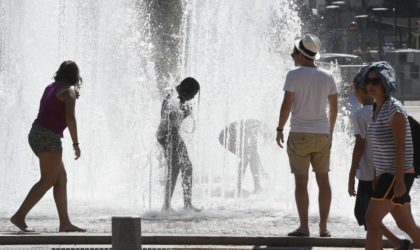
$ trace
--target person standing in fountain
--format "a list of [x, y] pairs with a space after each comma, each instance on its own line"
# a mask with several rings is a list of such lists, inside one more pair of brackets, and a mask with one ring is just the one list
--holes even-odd
[[[320, 214], [319, 233], [320, 237], [331, 237], [330, 233], [327, 228], [327, 224], [331, 201], [331, 189], [329, 179], [330, 150], [332, 143], [332, 137], [337, 115], [337, 88], [333, 75], [329, 72], [316, 66], [314, 60], [319, 57], [321, 42], [316, 36], [307, 33], [302, 39], [295, 41], [295, 46], [291, 55], [297, 68], [288, 72], [284, 86], [284, 95], [278, 123], [276, 140], [278, 145], [283, 149], [284, 138], [283, 129], [291, 112], [290, 132], [287, 143], [287, 149], [291, 170], [295, 178], [295, 197], [300, 223], [299, 227], [287, 236], [309, 236], [308, 214], [309, 200], [307, 187], [309, 166], [312, 165], [319, 189], [319, 195], [318, 199]], [[329, 110], [327, 116], [327, 101], [329, 105]]]
[[60, 66], [54, 78], [55, 81], [46, 87], [40, 102], [39, 114], [33, 123], [28, 137], [29, 143], [35, 155], [39, 158], [41, 177], [39, 181], [32, 187], [27, 196], [16, 213], [10, 218], [11, 222], [21, 230], [25, 232], [29, 232], [34, 231], [26, 225], [25, 218], [29, 212], [52, 186], [55, 203], [58, 211], [60, 224], [59, 229], [60, 232], [84, 232], [85, 230], [73, 225], [70, 221], [67, 209], [67, 195], [66, 186], [67, 182], [66, 171], [62, 159], [62, 147], [61, 138], [66, 127], [68, 127], [73, 144], [73, 149], [76, 161], [80, 157], [81, 151], [79, 146], [75, 113], [76, 100], [79, 96], [78, 89], [82, 80], [79, 73], [79, 69], [75, 62], [69, 61], [64, 61]]
[[158, 128], [157, 135], [158, 142], [162, 146], [167, 163], [167, 172], [165, 190], [164, 204], [162, 210], [167, 211], [171, 211], [171, 201], [179, 173], [181, 171], [182, 179], [182, 184], [184, 199], [184, 209], [199, 211], [192, 206], [192, 165], [188, 155], [186, 146], [180, 135], [180, 129], [182, 121], [191, 114], [192, 109], [190, 104], [186, 102], [194, 98], [200, 89], [199, 83], [193, 77], [187, 77], [173, 90], [164, 98], [161, 111], [161, 121]]
[[255, 119], [248, 119], [232, 122], [219, 133], [219, 143], [232, 153], [240, 158], [240, 162], [238, 166], [238, 192], [240, 197], [242, 193], [242, 184], [243, 176], [249, 164], [254, 183], [254, 193], [258, 193], [262, 191], [261, 182], [261, 177], [267, 175], [264, 171], [258, 151], [258, 135], [265, 126], [259, 121]]
[[413, 145], [410, 126], [407, 113], [405, 108], [399, 101], [392, 97], [392, 94], [397, 91], [398, 86], [394, 70], [388, 62], [380, 61], [368, 65], [362, 76], [362, 81], [363, 85], [374, 99], [373, 111], [373, 115], [369, 125], [367, 133], [372, 147], [372, 155], [375, 172], [377, 178], [374, 189], [366, 214], [367, 237], [366, 238], [366, 249], [373, 250], [378, 249], [382, 249], [382, 236], [383, 232], [382, 223], [383, 219], [387, 214], [391, 213], [398, 227], [410, 236], [413, 241], [416, 248], [420, 247], [420, 229], [416, 224], [413, 218], [410, 203], [411, 199], [409, 192], [415, 177], [415, 172], [413, 162]]
[[[355, 143], [353, 153], [351, 166], [349, 174], [348, 189], [349, 196], [356, 196], [354, 213], [359, 225], [366, 227], [365, 217], [368, 206], [373, 193], [373, 183], [375, 172], [372, 156], [372, 149], [371, 144], [367, 135], [368, 126], [371, 120], [373, 112], [373, 107], [374, 99], [368, 94], [366, 89], [362, 84], [362, 76], [368, 67], [364, 67], [359, 72], [354, 79], [354, 93], [359, 103], [363, 105], [363, 107], [357, 110], [352, 117], [355, 139]], [[389, 239], [395, 249], [411, 249], [411, 242], [406, 239], [400, 239], [394, 234], [382, 223], [382, 232], [385, 237]], [[357, 193], [355, 189], [355, 178], [358, 179]]]

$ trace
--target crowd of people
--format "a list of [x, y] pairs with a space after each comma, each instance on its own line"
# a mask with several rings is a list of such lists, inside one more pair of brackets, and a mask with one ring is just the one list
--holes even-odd
[[[420, 229], [416, 224], [412, 216], [410, 203], [411, 199], [409, 193], [415, 177], [415, 171], [413, 161], [413, 144], [407, 112], [403, 105], [392, 96], [397, 90], [398, 84], [394, 70], [388, 62], [378, 61], [363, 67], [354, 78], [354, 89], [356, 97], [363, 107], [356, 111], [352, 118], [354, 127], [355, 142], [349, 174], [348, 189], [349, 196], [356, 196], [355, 209], [355, 216], [359, 224], [366, 227], [366, 249], [382, 249], [382, 236], [388, 237], [395, 249], [409, 249], [420, 246]], [[284, 86], [284, 96], [277, 129], [277, 143], [282, 148], [284, 141], [283, 129], [291, 113], [290, 130], [287, 142], [287, 150], [291, 170], [295, 177], [295, 195], [300, 224], [296, 230], [291, 232], [288, 236], [304, 237], [310, 235], [308, 224], [308, 207], [309, 201], [307, 187], [309, 166], [314, 170], [319, 190], [319, 237], [331, 237], [327, 227], [327, 223], [331, 199], [331, 189], [328, 176], [331, 144], [337, 113], [337, 89], [333, 76], [327, 71], [318, 68], [314, 61], [319, 54], [321, 43], [316, 36], [308, 34], [295, 43], [294, 51], [291, 55], [297, 68], [288, 72]], [[385, 216], [390, 213], [399, 228], [410, 236], [411, 240], [400, 239], [382, 223]], [[355, 178], [359, 179], [357, 193], [355, 189]]]
[[[401, 103], [393, 97], [398, 85], [394, 70], [388, 62], [380, 61], [364, 66], [354, 78], [354, 93], [362, 107], [352, 115], [355, 141], [348, 181], [348, 194], [356, 197], [354, 212], [357, 222], [366, 229], [366, 249], [382, 249], [382, 235], [389, 239], [395, 249], [407, 249], [420, 246], [420, 230], [412, 217], [410, 190], [415, 178], [413, 159], [414, 151], [407, 111]], [[331, 187], [329, 179], [331, 149], [338, 108], [338, 90], [332, 73], [317, 66], [315, 62], [321, 50], [321, 41], [313, 34], [307, 34], [295, 42], [291, 56], [296, 68], [287, 73], [284, 85], [284, 95], [280, 110], [276, 139], [279, 148], [285, 147], [285, 126], [290, 116], [290, 128], [286, 142], [290, 168], [295, 180], [295, 199], [300, 225], [287, 236], [296, 237], [310, 237], [308, 216], [309, 201], [308, 188], [309, 168], [314, 172], [319, 190], [319, 237], [332, 237], [328, 227], [328, 220], [331, 203]], [[66, 172], [62, 158], [61, 136], [67, 127], [73, 143], [73, 149], [76, 161], [81, 155], [75, 111], [76, 100], [79, 96], [79, 87], [82, 82], [76, 62], [66, 61], [61, 64], [54, 77], [54, 82], [46, 87], [40, 102], [39, 112], [28, 135], [30, 147], [39, 159], [41, 178], [31, 189], [16, 213], [9, 220], [23, 232], [32, 232], [25, 222], [25, 217], [52, 186], [59, 219], [59, 232], [84, 232], [85, 230], [74, 225], [70, 221], [67, 209]], [[163, 211], [172, 211], [171, 202], [179, 172], [181, 174], [184, 199], [184, 209], [191, 211], [201, 211], [192, 204], [193, 167], [188, 155], [187, 148], [180, 134], [181, 123], [192, 111], [190, 101], [200, 92], [200, 85], [196, 79], [187, 77], [164, 97], [161, 110], [161, 120], [157, 133], [157, 140], [161, 146], [166, 160], [167, 175], [164, 191]], [[258, 152], [256, 139], [260, 127], [265, 127], [260, 121], [253, 119], [232, 122], [219, 133], [219, 141], [222, 146], [239, 157], [238, 176], [238, 189], [241, 190], [242, 177], [249, 164], [254, 181], [254, 193], [262, 192], [261, 176], [265, 175]], [[410, 236], [411, 240], [400, 239], [381, 222], [387, 214], [391, 214], [399, 228]], [[356, 177], [359, 182], [355, 191]]]

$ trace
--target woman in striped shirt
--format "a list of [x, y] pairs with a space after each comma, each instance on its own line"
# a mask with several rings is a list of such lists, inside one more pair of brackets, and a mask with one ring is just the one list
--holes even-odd
[[367, 230], [366, 249], [382, 249], [382, 234], [381, 227], [383, 218], [389, 213], [393, 216], [399, 228], [408, 234], [414, 242], [415, 246], [420, 247], [420, 228], [416, 225], [411, 212], [409, 191], [414, 181], [413, 152], [413, 148], [409, 123], [407, 117], [407, 113], [403, 105], [397, 100], [390, 95], [397, 90], [397, 84], [394, 69], [386, 62], [375, 62], [370, 65], [363, 78], [368, 92], [375, 100], [372, 119], [368, 128], [368, 135], [371, 141], [373, 156], [373, 162], [376, 173], [376, 180], [374, 193], [370, 201], [366, 216]]

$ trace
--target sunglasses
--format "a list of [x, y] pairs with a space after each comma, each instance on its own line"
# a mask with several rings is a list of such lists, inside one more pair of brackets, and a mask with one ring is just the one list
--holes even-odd
[[365, 79], [365, 85], [371, 84], [375, 86], [377, 86], [381, 84], [382, 83], [381, 79], [377, 77], [373, 78], [369, 78], [369, 77]]

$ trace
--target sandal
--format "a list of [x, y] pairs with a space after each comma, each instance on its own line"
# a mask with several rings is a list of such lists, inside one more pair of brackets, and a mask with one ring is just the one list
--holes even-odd
[[287, 234], [289, 235], [287, 236], [298, 237], [309, 237], [309, 233], [306, 233], [296, 230]]
[[321, 233], [320, 232], [320, 237], [331, 237], [331, 235], [329, 231], [327, 230], [325, 231]]

